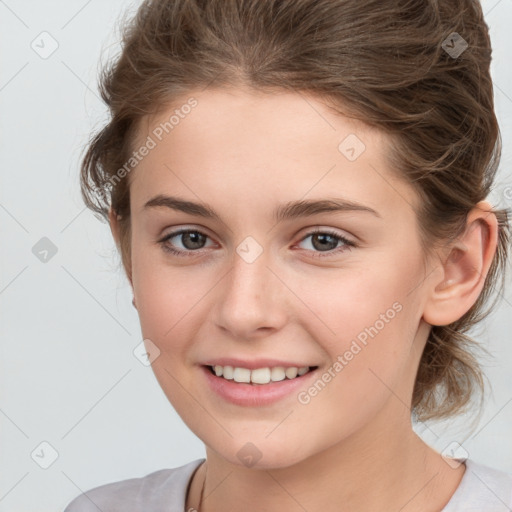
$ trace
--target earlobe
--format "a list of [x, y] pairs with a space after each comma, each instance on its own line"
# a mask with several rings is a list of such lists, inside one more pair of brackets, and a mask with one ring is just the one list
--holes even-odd
[[468, 214], [465, 231], [461, 237], [447, 247], [445, 260], [441, 264], [443, 272], [437, 274], [436, 281], [432, 281], [430, 294], [424, 309], [423, 320], [432, 325], [447, 325], [459, 319], [471, 308], [478, 298], [485, 284], [485, 280], [496, 251], [498, 235], [498, 225], [496, 215], [491, 211], [492, 207], [488, 202], [482, 201]]

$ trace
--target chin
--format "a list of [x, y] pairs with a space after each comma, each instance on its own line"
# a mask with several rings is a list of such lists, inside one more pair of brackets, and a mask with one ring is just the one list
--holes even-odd
[[274, 440], [264, 439], [260, 441], [256, 440], [249, 441], [234, 438], [228, 445], [223, 445], [218, 448], [214, 445], [210, 445], [215, 452], [231, 464], [255, 470], [269, 470], [286, 468], [302, 462], [311, 455], [304, 452], [304, 450], [297, 450], [297, 443], [290, 442], [286, 445], [284, 440], [277, 437]]

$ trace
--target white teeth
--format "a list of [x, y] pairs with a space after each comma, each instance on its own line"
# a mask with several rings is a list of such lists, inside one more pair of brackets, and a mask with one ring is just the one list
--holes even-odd
[[251, 379], [251, 371], [248, 369], [236, 367], [233, 372], [233, 377], [236, 382], [241, 382], [250, 383]]
[[241, 383], [267, 384], [270, 382], [277, 382], [302, 376], [310, 370], [309, 366], [301, 367], [294, 367], [284, 368], [286, 367], [260, 368], [251, 370], [246, 368], [238, 367], [215, 365], [213, 368], [214, 372], [217, 377], [222, 377], [226, 379]]
[[275, 367], [271, 369], [271, 380], [274, 381], [281, 381], [285, 379], [286, 377], [285, 372], [285, 368], [283, 367]]
[[271, 370], [268, 368], [259, 368], [261, 369], [256, 369], [251, 371], [251, 382], [258, 384], [266, 384], [270, 382], [271, 380]]
[[233, 367], [229, 366], [224, 366], [226, 367], [221, 367], [222, 371], [221, 372], [221, 376], [228, 380], [233, 380], [233, 376], [234, 370], [233, 372]]
[[298, 373], [298, 369], [295, 367], [291, 367], [293, 368], [287, 368], [285, 372], [286, 377], [290, 379], [292, 379], [296, 377]]

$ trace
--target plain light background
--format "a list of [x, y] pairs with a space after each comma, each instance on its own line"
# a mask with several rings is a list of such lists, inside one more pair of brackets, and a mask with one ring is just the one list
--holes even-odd
[[[165, 467], [175, 467], [204, 456], [203, 444], [185, 426], [161, 390], [150, 368], [143, 365], [132, 353], [142, 340], [136, 309], [132, 308], [130, 288], [120, 266], [108, 225], [101, 222], [82, 205], [78, 184], [79, 163], [82, 149], [93, 131], [100, 129], [107, 117], [96, 86], [100, 64], [119, 51], [117, 21], [126, 10], [134, 12], [140, 2], [86, 0], [0, 0], [0, 173], [1, 270], [0, 275], [1, 346], [0, 393], [1, 454], [0, 459], [0, 511], [28, 512], [59, 511], [81, 492], [111, 481], [140, 476]], [[415, 426], [416, 431], [439, 452], [458, 442], [472, 459], [512, 474], [512, 336], [512, 296], [509, 276], [508, 287], [498, 309], [473, 333], [496, 357], [483, 365], [491, 385], [480, 422], [469, 432], [467, 419]], [[502, 131], [503, 149], [499, 179], [490, 200], [496, 205], [512, 207], [512, 72], [510, 67], [512, 4], [509, 0], [483, 0], [483, 7], [494, 47], [492, 70], [496, 108]], [[46, 261], [41, 261], [42, 250], [47, 250]]]

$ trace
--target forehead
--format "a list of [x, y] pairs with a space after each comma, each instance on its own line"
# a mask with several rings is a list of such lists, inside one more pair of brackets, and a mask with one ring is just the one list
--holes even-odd
[[[194, 90], [175, 98], [172, 102], [159, 106], [158, 113], [141, 119], [137, 128], [135, 145], [142, 144], [146, 136], [152, 133], [159, 143], [171, 134], [176, 141], [181, 132], [184, 137], [188, 137], [190, 131], [204, 131], [215, 128], [207, 134], [211, 141], [217, 133], [222, 143], [224, 132], [230, 131], [239, 138], [245, 133], [252, 135], [254, 140], [265, 138], [268, 146], [272, 141], [272, 134], [278, 134], [280, 139], [275, 142], [281, 144], [287, 139], [310, 138], [312, 147], [321, 138], [327, 144], [338, 139], [344, 130], [355, 134], [384, 149], [390, 141], [383, 132], [357, 119], [340, 115], [326, 98], [303, 91], [292, 92], [280, 90], [272, 92], [266, 92], [243, 88], [226, 87], [218, 89]], [[266, 131], [261, 133], [263, 126]]]
[[131, 191], [136, 208], [156, 193], [181, 191], [190, 198], [193, 189], [198, 197], [241, 198], [249, 202], [252, 196], [259, 195], [260, 200], [273, 200], [278, 196], [289, 200], [335, 192], [350, 199], [364, 201], [370, 206], [385, 208], [405, 202], [402, 206], [410, 209], [417, 199], [411, 188], [391, 171], [386, 157], [391, 140], [386, 134], [359, 121], [336, 113], [322, 98], [301, 92], [264, 93], [240, 89], [209, 89], [202, 91], [195, 90], [175, 100], [156, 115], [144, 118], [139, 125], [134, 148], [141, 147], [150, 140], [152, 148], [137, 165], [129, 178], [137, 184]]

